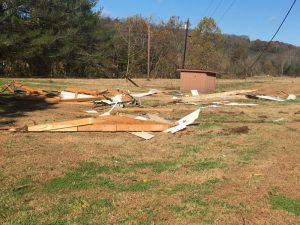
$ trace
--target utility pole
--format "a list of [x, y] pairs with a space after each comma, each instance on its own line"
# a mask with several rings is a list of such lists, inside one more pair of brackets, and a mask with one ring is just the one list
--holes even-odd
[[128, 32], [128, 47], [127, 58], [127, 62], [126, 74], [125, 76], [127, 81], [127, 78], [129, 75], [130, 59], [131, 53], [131, 26], [129, 23]]
[[185, 25], [185, 37], [184, 52], [183, 56], [182, 69], [186, 68], [185, 67], [186, 54], [187, 44], [188, 35], [189, 27], [189, 19], [188, 19]]
[[148, 25], [148, 62], [147, 77], [148, 82], [150, 79], [150, 68], [151, 70], [150, 66], [150, 62], [151, 46], [151, 25], [149, 20]]

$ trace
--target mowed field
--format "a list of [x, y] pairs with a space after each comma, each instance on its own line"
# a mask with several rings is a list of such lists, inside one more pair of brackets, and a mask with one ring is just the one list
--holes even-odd
[[[258, 93], [276, 96], [285, 96], [282, 92], [298, 95], [297, 101], [275, 102], [259, 100], [242, 100], [238, 102], [258, 103], [256, 107], [237, 107], [223, 106], [219, 108], [203, 109], [195, 125], [189, 126], [187, 130], [174, 134], [156, 133], [154, 139], [146, 141], [127, 133], [12, 133], [5, 131], [0, 131], [0, 224], [133, 224], [237, 224], [241, 225], [264, 224], [300, 225], [300, 79], [255, 78], [246, 80], [218, 80], [217, 92], [244, 89], [257, 89]], [[9, 96], [1, 96], [0, 101], [0, 126], [18, 126], [30, 125], [88, 117], [84, 112], [91, 109], [91, 105], [43, 104], [39, 102], [12, 102], [3, 105], [1, 101]], [[160, 90], [179, 89], [179, 80], [135, 80], [142, 87], [136, 88], [122, 80], [116, 80], [50, 79], [16, 79], [29, 86], [58, 90], [71, 86], [100, 90], [111, 87], [140, 92], [154, 88]], [[141, 99], [141, 104], [145, 107], [174, 108], [174, 112], [159, 114], [163, 118], [174, 121], [195, 110], [198, 106], [170, 103], [172, 96], [155, 95]], [[10, 80], [0, 79], [0, 86]], [[108, 107], [98, 111], [109, 111]], [[142, 113], [132, 113], [137, 116]]]

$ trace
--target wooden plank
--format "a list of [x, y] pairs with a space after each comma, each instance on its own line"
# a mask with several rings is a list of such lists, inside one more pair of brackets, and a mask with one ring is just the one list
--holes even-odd
[[78, 127], [70, 127], [66, 128], [53, 130], [49, 130], [52, 132], [78, 132]]
[[83, 105], [88, 106], [92, 106], [95, 104], [92, 102], [63, 102], [59, 101], [58, 103], [60, 104], [71, 105]]
[[152, 123], [146, 124], [107, 124], [103, 123], [105, 124], [96, 124], [83, 126], [79, 126], [78, 129], [79, 132], [138, 132], [142, 131], [149, 132], [160, 132], [165, 130], [171, 127], [167, 124], [156, 124]]
[[93, 124], [95, 120], [95, 118], [83, 118], [85, 119], [71, 120], [72, 121], [57, 122], [45, 124], [28, 127], [28, 131], [31, 132], [37, 132], [54, 130], [67, 128], [81, 126], [86, 125]]
[[134, 107], [132, 108], [115, 108], [114, 111], [117, 112], [172, 112], [176, 110], [169, 108], [142, 108]]
[[76, 120], [52, 123], [28, 127], [28, 132], [52, 131], [62, 132], [71, 131], [76, 132], [74, 131], [99, 132], [99, 131], [106, 132], [112, 132], [133, 131], [131, 132], [138, 131], [162, 131], [170, 128], [170, 124], [161, 123], [150, 121], [144, 121], [127, 117], [117, 116], [105, 116], [103, 117], [93, 118], [88, 118]]
[[84, 98], [68, 99], [61, 99], [60, 102], [83, 102], [94, 101], [98, 101], [103, 100], [106, 98], [102, 96], [96, 96], [98, 97], [88, 98]]
[[186, 97], [179, 99], [186, 103], [202, 102], [209, 101], [218, 100], [223, 99], [221, 100], [236, 99], [243, 99], [247, 98], [244, 96], [248, 93], [254, 92], [257, 90], [240, 90], [236, 91], [233, 91], [225, 92], [210, 94], [202, 94], [198, 96]]
[[71, 92], [79, 94], [83, 94], [97, 96], [100, 92], [92, 90], [80, 88], [78, 88], [68, 87], [64, 89], [64, 91]]

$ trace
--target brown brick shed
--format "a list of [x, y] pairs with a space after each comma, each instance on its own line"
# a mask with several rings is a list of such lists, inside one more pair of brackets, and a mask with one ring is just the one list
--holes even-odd
[[192, 90], [198, 90], [199, 93], [203, 93], [214, 92], [216, 87], [216, 78], [217, 72], [205, 70], [197, 70], [183, 69], [179, 69], [180, 75], [180, 90], [183, 92], [188, 92]]

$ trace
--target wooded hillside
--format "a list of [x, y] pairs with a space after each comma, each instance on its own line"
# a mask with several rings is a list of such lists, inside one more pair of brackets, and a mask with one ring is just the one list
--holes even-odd
[[[171, 17], [168, 21], [152, 22], [148, 19], [140, 16], [135, 16], [124, 19], [114, 19], [102, 16], [101, 11], [95, 12], [94, 8], [98, 0], [51, 0], [47, 1], [39, 0], [2, 0], [0, 6], [0, 76], [37, 77], [87, 77], [118, 78], [128, 73], [133, 77], [146, 77], [147, 69], [148, 23], [151, 27], [151, 78], [173, 78], [177, 76], [176, 69], [180, 68], [182, 64], [185, 34], [185, 24], [178, 16]], [[300, 75], [300, 48], [292, 45], [277, 42], [273, 42], [266, 48], [267, 43], [261, 40], [252, 41], [246, 36], [239, 36], [222, 34], [220, 29], [213, 19], [205, 17], [189, 32], [186, 64], [186, 68], [216, 70], [224, 74], [235, 75], [241, 77], [255, 75]], [[264, 55], [253, 68], [249, 68], [261, 51], [265, 51]]]

